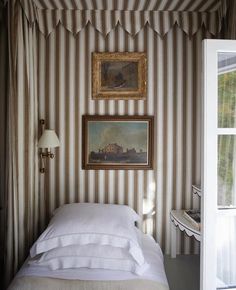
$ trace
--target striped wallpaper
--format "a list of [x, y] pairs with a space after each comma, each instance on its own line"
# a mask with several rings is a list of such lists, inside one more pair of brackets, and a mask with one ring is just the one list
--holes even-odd
[[[39, 214], [41, 231], [45, 226], [52, 211], [57, 207], [65, 203], [76, 202], [94, 202], [127, 204], [136, 209], [143, 218], [143, 229], [157, 238], [165, 253], [170, 253], [170, 224], [169, 213], [171, 209], [189, 208], [193, 206], [198, 206], [198, 201], [193, 199], [191, 192], [191, 183], [200, 183], [200, 137], [201, 61], [201, 39], [212, 37], [204, 29], [200, 30], [191, 38], [176, 26], [162, 38], [147, 25], [134, 38], [125, 32], [122, 27], [118, 26], [108, 34], [105, 38], [89, 24], [75, 36], [60, 25], [46, 38], [39, 32], [38, 39], [38, 84], [39, 118], [46, 119], [46, 127], [55, 128], [61, 142], [61, 147], [56, 150], [56, 158], [49, 162], [46, 174], [40, 176]], [[81, 123], [83, 114], [138, 115], [154, 115], [155, 121], [154, 170], [143, 171], [139, 170], [125, 170], [87, 171], [81, 169], [82, 150], [81, 145]], [[147, 51], [148, 65], [148, 97], [146, 101], [135, 100], [91, 100], [91, 53], [95, 51], [99, 52], [108, 51]], [[191, 242], [189, 238], [180, 237], [179, 250], [185, 253], [198, 252], [198, 245]]]
[[[39, 18], [39, 9], [32, 3], [93, 3], [99, 9], [101, 3], [108, 4], [106, 0], [80, 1], [13, 0], [8, 2], [8, 36], [10, 64], [9, 68], [10, 80], [9, 92], [7, 99], [9, 115], [7, 121], [7, 185], [5, 189], [7, 201], [5, 255], [5, 276], [7, 284], [28, 254], [30, 246], [47, 224], [54, 209], [65, 203], [82, 201], [127, 204], [134, 208], [142, 217], [140, 224], [144, 231], [154, 235], [165, 253], [170, 253], [170, 224], [169, 213], [171, 209], [199, 207], [198, 197], [191, 194], [191, 185], [200, 183], [200, 143], [201, 95], [201, 42], [203, 38], [211, 38], [219, 29], [219, 22], [216, 17], [216, 12], [191, 12], [169, 13], [165, 11], [121, 12], [113, 11], [92, 11], [74, 12], [77, 16], [71, 19], [68, 15], [74, 15], [72, 11], [41, 11], [43, 16], [55, 12], [56, 20], [45, 17]], [[154, 154], [154, 169], [146, 171], [140, 170], [110, 170], [104, 171], [82, 170], [81, 126], [83, 114], [135, 115], [151, 115], [155, 117]], [[98, 52], [111, 51], [146, 51], [148, 60], [148, 100], [91, 100], [91, 55], [94, 51]], [[55, 149], [56, 157], [48, 162], [45, 174], [40, 174], [38, 168], [38, 122], [42, 117], [46, 120], [46, 127], [55, 129], [59, 136], [61, 143], [60, 148]], [[186, 253], [199, 252], [199, 244], [179, 233], [178, 252]], [[216, 9], [212, 0], [196, 0], [198, 9]], [[149, 8], [155, 3], [175, 7], [167, 0], [151, 0], [145, 2]], [[82, 15], [99, 17], [85, 23], [77, 30]], [[114, 13], [123, 19], [119, 24], [105, 21], [105, 17], [112, 19]], [[179, 9], [185, 5], [190, 9], [190, 0], [173, 0], [176, 5], [180, 4]], [[134, 0], [137, 10], [143, 2]], [[146, 24], [143, 17], [149, 17]], [[222, 8], [221, 17], [225, 14]], [[154, 14], [155, 21], [151, 21]]]
[[[8, 72], [7, 51], [8, 47], [7, 46], [7, 28], [5, 20], [4, 15], [5, 10], [0, 6], [0, 65], [0, 90], [1, 94], [0, 103], [0, 139], [1, 141], [6, 139], [6, 127], [5, 129], [6, 123], [6, 104], [7, 84], [7, 70]], [[3, 200], [4, 194], [3, 195], [4, 190], [5, 176], [5, 143], [0, 141], [0, 194], [0, 208], [2, 208], [4, 204]]]
[[[5, 225], [6, 222], [5, 217], [5, 189], [6, 167], [6, 125], [7, 91], [8, 78], [7, 71], [8, 73], [7, 51], [8, 47], [7, 46], [7, 28], [4, 15], [6, 11], [2, 8], [0, 2], [0, 252], [4, 252]], [[0, 255], [0, 277], [3, 270], [3, 255]]]

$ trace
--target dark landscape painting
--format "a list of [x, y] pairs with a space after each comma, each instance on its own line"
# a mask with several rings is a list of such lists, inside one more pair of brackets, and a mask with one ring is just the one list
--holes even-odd
[[147, 57], [145, 52], [93, 52], [92, 57], [92, 99], [106, 99], [129, 100], [143, 100], [147, 98]]
[[138, 88], [138, 62], [136, 61], [102, 61], [101, 64], [101, 91], [118, 90], [126, 90], [124, 91], [131, 90], [137, 90]]

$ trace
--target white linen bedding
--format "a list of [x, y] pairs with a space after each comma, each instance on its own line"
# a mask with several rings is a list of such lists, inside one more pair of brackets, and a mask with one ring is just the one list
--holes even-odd
[[34, 277], [23, 277], [16, 279], [10, 290], [169, 290], [168, 286], [155, 281], [147, 280], [127, 280], [121, 281], [123, 280], [115, 281], [96, 281], [74, 280], [67, 280], [50, 278]]
[[[34, 281], [42, 281], [42, 277], [53, 278], [59, 278], [57, 279], [49, 279], [50, 281], [56, 280], [58, 284], [58, 279], [71, 280], [84, 280], [78, 282], [93, 281], [95, 286], [81, 286], [78, 288], [72, 288], [77, 286], [75, 286], [68, 288], [59, 288], [62, 289], [132, 289], [142, 289], [149, 290], [147, 289], [165, 290], [169, 289], [167, 280], [164, 269], [163, 260], [163, 256], [160, 248], [153, 238], [144, 234], [139, 231], [142, 240], [143, 254], [145, 259], [149, 265], [149, 268], [140, 276], [127, 271], [120, 271], [97, 269], [89, 269], [85, 268], [56, 270], [49, 270], [48, 267], [39, 267], [31, 265], [26, 262], [22, 267], [16, 276], [9, 288], [9, 290], [19, 290], [34, 289], [27, 286], [27, 278], [29, 276], [28, 283], [38, 283]], [[117, 288], [112, 284], [108, 287], [105, 288], [105, 281], [115, 282], [114, 284], [124, 285]], [[140, 285], [138, 282], [135, 288], [126, 286], [137, 282], [135, 281], [140, 281]], [[143, 288], [139, 288], [146, 280], [150, 281]], [[52, 285], [48, 288], [43, 289], [58, 289]], [[18, 285], [20, 284], [24, 285], [21, 287]], [[43, 288], [34, 288], [38, 290]], [[73, 281], [69, 281], [73, 284]], [[118, 283], [118, 281], [122, 282]], [[124, 284], [122, 284], [123, 280]], [[104, 283], [102, 287], [102, 283]]]
[[32, 259], [28, 262], [32, 265], [42, 266], [46, 266], [52, 270], [64, 269], [69, 268], [90, 268], [129, 271], [142, 276], [143, 272], [150, 266], [146, 263], [141, 266], [137, 264], [130, 254], [123, 248], [106, 245], [86, 244], [88, 245], [72, 245], [64, 247], [55, 248], [42, 254], [40, 258]]
[[106, 245], [127, 249], [130, 254], [137, 263], [141, 266], [145, 264], [145, 259], [144, 259], [141, 247], [134, 224], [139, 218], [133, 209], [127, 206], [121, 205], [90, 203], [74, 203], [64, 205], [56, 210], [48, 226], [33, 245], [30, 251], [30, 256], [34, 257], [39, 254], [43, 253], [58, 247], [64, 247], [72, 245], [85, 245], [89, 244]]

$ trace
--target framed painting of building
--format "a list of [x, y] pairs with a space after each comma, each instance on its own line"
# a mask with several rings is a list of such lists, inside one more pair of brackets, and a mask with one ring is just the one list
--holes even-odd
[[93, 53], [92, 58], [92, 99], [146, 99], [147, 90], [146, 77], [147, 72], [146, 65], [147, 60], [146, 53], [140, 52], [116, 52], [112, 53]]
[[123, 170], [128, 169], [153, 169], [153, 116], [112, 116], [84, 115], [82, 121], [83, 125], [82, 132], [82, 169], [119, 169]]

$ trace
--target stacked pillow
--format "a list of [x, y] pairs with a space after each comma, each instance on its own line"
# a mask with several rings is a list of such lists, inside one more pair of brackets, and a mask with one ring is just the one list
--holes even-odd
[[134, 210], [127, 206], [119, 205], [84, 203], [66, 204], [56, 210], [47, 228], [33, 245], [30, 251], [31, 259], [29, 263], [41, 266], [46, 266], [53, 270], [59, 269], [78, 268], [94, 268], [129, 271], [140, 275], [146, 270], [148, 266], [144, 258], [141, 246], [141, 242], [134, 223], [140, 219]]

